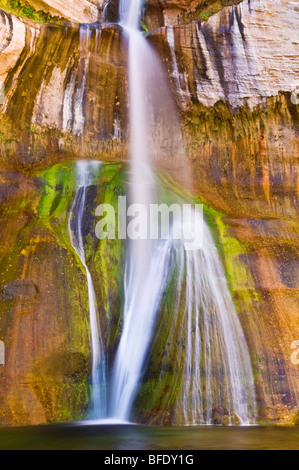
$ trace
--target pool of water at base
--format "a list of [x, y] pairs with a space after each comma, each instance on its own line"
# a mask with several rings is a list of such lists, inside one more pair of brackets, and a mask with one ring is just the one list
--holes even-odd
[[299, 450], [299, 427], [262, 427], [258, 426], [248, 427], [186, 427], [182, 428], [172, 427], [157, 427], [121, 424], [93, 424], [85, 425], [70, 424], [66, 425], [52, 425], [21, 428], [0, 428], [0, 450], [116, 450], [233, 450]]

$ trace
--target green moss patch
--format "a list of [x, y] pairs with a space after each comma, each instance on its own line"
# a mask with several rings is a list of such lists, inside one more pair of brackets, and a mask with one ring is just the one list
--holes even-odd
[[31, 5], [25, 0], [0, 0], [0, 7], [20, 17], [29, 19], [35, 22], [44, 23], [58, 23], [64, 20], [57, 16], [53, 17], [50, 13], [45, 12], [41, 10], [38, 11]]

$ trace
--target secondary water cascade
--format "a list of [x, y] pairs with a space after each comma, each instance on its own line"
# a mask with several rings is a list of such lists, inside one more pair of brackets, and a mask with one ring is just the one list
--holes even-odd
[[[106, 363], [97, 310], [94, 288], [85, 257], [82, 230], [87, 188], [90, 183], [88, 164], [77, 163], [78, 188], [71, 210], [69, 226], [73, 247], [86, 271], [88, 288], [92, 346], [92, 419], [130, 420], [132, 409], [145, 371], [146, 361], [152, 340], [158, 332], [155, 328], [162, 310], [163, 297], [172, 284], [169, 279], [176, 279], [176, 287], [173, 296], [176, 300], [172, 322], [179, 324], [184, 353], [182, 365], [182, 377], [178, 386], [176, 407], [181, 410], [174, 422], [181, 425], [214, 424], [215, 410], [228, 416], [226, 424], [249, 424], [255, 421], [256, 412], [254, 382], [249, 352], [240, 322], [229, 292], [222, 265], [207, 224], [203, 223], [203, 246], [196, 250], [188, 250], [184, 240], [171, 239], [166, 240], [132, 239], [128, 242], [124, 283], [125, 298], [122, 319], [122, 332], [110, 374], [106, 374]], [[146, 213], [152, 203], [156, 202], [159, 183], [152, 168], [152, 158], [162, 149], [164, 117], [169, 115], [167, 134], [180, 141], [180, 129], [172, 119], [174, 105], [159, 62], [139, 27], [142, 0], [120, 0], [120, 22], [128, 43], [130, 127], [130, 163], [129, 196], [132, 217], [136, 208], [142, 206]], [[148, 81], [149, 75], [160, 80], [158, 93], [156, 85]], [[146, 215], [140, 225], [146, 227]], [[85, 44], [88, 40], [88, 30], [85, 34]], [[162, 105], [166, 98], [167, 106]], [[151, 101], [149, 96], [157, 97]]]
[[77, 162], [76, 167], [77, 173], [76, 175], [78, 188], [76, 192], [70, 212], [69, 219], [69, 233], [73, 249], [78, 256], [85, 270], [87, 279], [91, 338], [92, 358], [92, 384], [91, 417], [96, 418], [103, 415], [106, 406], [106, 365], [102, 339], [100, 330], [97, 303], [92, 277], [87, 265], [84, 247], [82, 228], [83, 228], [86, 204], [87, 189], [93, 183], [95, 170], [101, 165], [97, 162]]

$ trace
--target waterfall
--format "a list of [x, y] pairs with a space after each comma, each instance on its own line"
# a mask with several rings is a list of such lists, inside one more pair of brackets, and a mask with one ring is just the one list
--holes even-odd
[[92, 382], [91, 405], [91, 418], [97, 418], [101, 417], [105, 414], [106, 404], [106, 363], [99, 321], [96, 297], [91, 274], [88, 268], [84, 249], [83, 228], [86, 204], [87, 191], [88, 187], [92, 184], [95, 178], [94, 174], [100, 164], [97, 162], [77, 162], [76, 167], [76, 175], [78, 188], [76, 192], [70, 212], [69, 219], [69, 232], [72, 246], [79, 258], [86, 272], [88, 292], [89, 313], [91, 337], [92, 363]]
[[[129, 420], [130, 412], [137, 392], [146, 356], [154, 330], [156, 317], [159, 307], [164, 285], [166, 283], [165, 274], [170, 252], [169, 242], [165, 241], [155, 242], [149, 239], [141, 240], [131, 240], [128, 247], [125, 274], [125, 302], [123, 316], [123, 328], [112, 374], [111, 389], [111, 400], [109, 413], [112, 417], [122, 420]], [[149, 122], [145, 99], [147, 92], [145, 74], [149, 63], [152, 63], [152, 52], [144, 37], [137, 29], [139, 20], [141, 1], [128, 2], [120, 0], [120, 23], [125, 29], [129, 44], [129, 71], [130, 83], [129, 87], [130, 105], [130, 147], [131, 151], [130, 204], [140, 204], [144, 209], [148, 210], [153, 199], [156, 183], [150, 164], [150, 157]], [[147, 225], [146, 215], [141, 224], [145, 229]]]
[[[232, 301], [218, 254], [207, 225], [203, 226], [204, 243], [201, 250], [189, 251], [183, 241], [171, 240], [154, 242], [150, 240], [131, 240], [128, 248], [125, 275], [125, 299], [122, 333], [113, 370], [111, 384], [111, 396], [109, 416], [128, 421], [144, 370], [146, 356], [154, 333], [157, 317], [161, 308], [162, 293], [167, 287], [169, 275], [175, 263], [180, 266], [177, 306], [182, 303], [182, 291], [185, 284], [186, 296], [184, 311], [185, 328], [182, 334], [185, 344], [186, 355], [183, 367], [183, 377], [181, 389], [178, 395], [184, 416], [183, 424], [212, 424], [214, 409], [228, 416], [228, 424], [253, 422], [255, 418], [255, 397], [253, 377], [249, 353], [240, 322]], [[129, 53], [129, 83], [131, 160], [130, 203], [141, 204], [147, 209], [154, 200], [157, 184], [151, 166], [153, 127], [159, 132], [155, 118], [151, 119], [147, 98], [155, 84], [147, 84], [146, 71], [150, 67], [161, 76], [160, 67], [149, 45], [138, 28], [142, 0], [120, 0], [120, 23], [127, 34]], [[160, 109], [153, 109], [153, 115], [163, 114]], [[171, 134], [179, 133], [179, 129], [175, 126]], [[160, 106], [158, 99], [152, 106]], [[160, 100], [164, 94], [160, 91]]]
[[[166, 239], [151, 240], [148, 233], [148, 215], [151, 204], [158, 202], [161, 187], [156, 178], [153, 166], [155, 158], [181, 158], [183, 140], [174, 102], [161, 66], [150, 46], [138, 27], [141, 11], [142, 0], [120, 0], [119, 10], [120, 20], [128, 45], [129, 69], [130, 146], [130, 169], [128, 186], [130, 207], [130, 215], [144, 214], [139, 221], [139, 235], [131, 237], [127, 244], [124, 284], [124, 301], [121, 335], [112, 367], [109, 385], [106, 372], [106, 363], [93, 282], [84, 251], [84, 225], [88, 188], [93, 183], [95, 166], [91, 163], [77, 163], [77, 179], [78, 187], [72, 206], [69, 219], [69, 230], [73, 247], [85, 270], [87, 279], [92, 349], [92, 402], [91, 419], [107, 418], [112, 422], [130, 420], [133, 406], [147, 369], [147, 361], [153, 340], [158, 333], [156, 326], [164, 307], [164, 299], [169, 293], [174, 300], [172, 337], [168, 337], [167, 344], [175, 344], [174, 331], [179, 332], [183, 353], [179, 366], [175, 408], [181, 411], [174, 419], [175, 424], [191, 425], [208, 424], [248, 424], [254, 422], [256, 413], [254, 382], [249, 352], [239, 318], [231, 298], [219, 256], [207, 224], [203, 222], [203, 243], [199, 249], [192, 250], [187, 242], [172, 236]], [[82, 54], [81, 63], [83, 80], [77, 91], [77, 103], [82, 102], [89, 58], [88, 48], [90, 34], [88, 26], [80, 32]], [[186, 232], [192, 225], [192, 221], [197, 215], [193, 209], [183, 221]], [[78, 110], [74, 124], [77, 133], [85, 127]], [[69, 123], [69, 114], [66, 100], [64, 123]], [[172, 234], [176, 233], [178, 221], [174, 219], [172, 223]], [[177, 199], [182, 205], [182, 196], [175, 195]], [[187, 179], [191, 181], [188, 168], [186, 168]]]
[[133, 33], [133, 31], [138, 32], [139, 21], [141, 16], [141, 6], [144, 0], [119, 0], [119, 23], [129, 31], [129, 33]]
[[[174, 322], [180, 308], [183, 308], [184, 316], [182, 338], [185, 345], [185, 359], [179, 404], [183, 412], [184, 420], [179, 424], [222, 424], [224, 415], [225, 424], [249, 424], [254, 422], [256, 414], [254, 383], [249, 352], [241, 325], [229, 292], [223, 269], [208, 227], [204, 222], [203, 231], [203, 244], [202, 249], [194, 251], [184, 249], [182, 243], [174, 242], [175, 258], [174, 262], [179, 268], [177, 301], [176, 299], [177, 311], [174, 315]], [[185, 300], [181, 295], [185, 286]], [[214, 417], [218, 413], [218, 420]]]

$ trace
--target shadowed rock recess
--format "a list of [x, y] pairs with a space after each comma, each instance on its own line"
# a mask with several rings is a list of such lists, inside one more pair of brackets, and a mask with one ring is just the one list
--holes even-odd
[[[17, 16], [7, 10], [0, 10], [0, 203], [1, 232], [0, 257], [0, 340], [5, 343], [6, 365], [0, 367], [0, 425], [24, 425], [84, 419], [88, 411], [91, 367], [88, 298], [85, 271], [72, 247], [68, 230], [68, 217], [76, 189], [75, 160], [89, 159], [104, 162], [97, 184], [88, 187], [83, 235], [87, 261], [95, 288], [106, 353], [113, 359], [121, 329], [120, 313], [123, 305], [123, 264], [125, 248], [121, 241], [97, 241], [94, 235], [96, 206], [103, 202], [112, 203], [125, 193], [126, 165], [128, 158], [128, 105], [127, 42], [120, 26], [113, 24], [117, 19], [118, 1], [27, 1], [38, 10], [63, 18], [58, 24], [42, 24]], [[202, 203], [220, 253], [231, 293], [247, 339], [253, 367], [260, 422], [295, 424], [299, 411], [299, 366], [291, 362], [292, 345], [299, 337], [299, 101], [299, 7], [296, 1], [245, 0], [241, 2], [188, 0], [150, 0], [144, 5], [142, 25], [164, 68], [180, 114], [186, 155], [167, 142], [157, 154], [155, 164], [160, 177], [181, 191], [186, 190]], [[178, 412], [173, 392], [180, 379], [175, 376], [175, 362], [185, 351], [174, 342], [164, 342], [171, 334], [171, 301], [166, 300], [159, 326], [161, 335], [151, 343], [151, 356], [134, 408], [134, 420], [145, 423], [174, 424]], [[191, 168], [192, 184], [188, 181], [186, 168]], [[220, 421], [224, 410], [214, 410]]]

